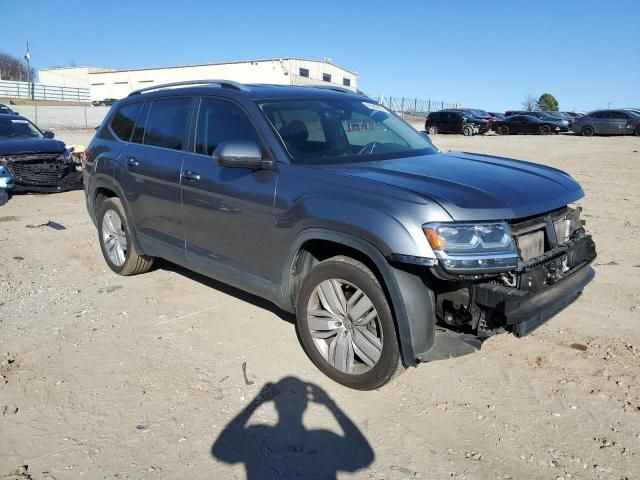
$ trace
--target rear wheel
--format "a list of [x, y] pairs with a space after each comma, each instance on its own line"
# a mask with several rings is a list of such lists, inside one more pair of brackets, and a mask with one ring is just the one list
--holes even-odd
[[593, 136], [595, 132], [593, 127], [589, 125], [587, 125], [582, 128], [581, 133], [584, 136], [589, 137]]
[[474, 134], [474, 128], [468, 125], [463, 128], [463, 135], [466, 136], [473, 136]]
[[540, 135], [549, 135], [551, 132], [551, 127], [548, 125], [541, 125], [538, 130]]
[[498, 128], [498, 134], [503, 135], [509, 135], [509, 127], [506, 125], [500, 125]]
[[346, 256], [336, 256], [320, 263], [305, 277], [298, 295], [296, 310], [298, 335], [306, 352], [314, 364], [331, 379], [348, 387], [361, 390], [371, 390], [382, 386], [404, 370], [397, 341], [395, 328], [389, 304], [377, 278], [363, 263]]
[[102, 203], [97, 219], [99, 238], [101, 249], [106, 262], [115, 273], [126, 276], [144, 273], [150, 270], [153, 265], [153, 257], [144, 256], [138, 253], [131, 238], [130, 227], [121, 201], [117, 197], [108, 198]]
[[438, 134], [438, 127], [434, 125], [430, 125], [427, 130], [430, 135], [433, 135]]

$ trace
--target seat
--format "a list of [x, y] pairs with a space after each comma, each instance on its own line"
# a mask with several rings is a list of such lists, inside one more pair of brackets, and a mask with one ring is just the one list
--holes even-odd
[[293, 120], [286, 125], [280, 132], [281, 135], [287, 146], [291, 147], [299, 151], [304, 152], [309, 135], [309, 132], [304, 122], [300, 120]]

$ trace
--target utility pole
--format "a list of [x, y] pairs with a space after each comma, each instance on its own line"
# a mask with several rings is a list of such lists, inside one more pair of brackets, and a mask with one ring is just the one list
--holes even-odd
[[29, 49], [29, 44], [27, 41], [27, 49], [25, 54], [24, 57], [27, 63], [28, 85], [28, 98], [32, 100], [32, 91], [31, 80], [32, 82], [31, 76], [30, 63], [31, 55]]

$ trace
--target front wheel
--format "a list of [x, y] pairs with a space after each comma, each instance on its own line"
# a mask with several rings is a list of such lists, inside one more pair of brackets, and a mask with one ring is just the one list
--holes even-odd
[[466, 136], [473, 136], [474, 134], [474, 128], [468, 125], [463, 128], [463, 135]]
[[541, 125], [538, 130], [540, 135], [549, 135], [551, 132], [551, 127], [548, 125]]
[[296, 311], [298, 335], [308, 356], [319, 369], [333, 380], [348, 387], [360, 390], [371, 390], [382, 386], [404, 370], [397, 341], [394, 323], [388, 301], [376, 277], [363, 263], [346, 256], [336, 256], [320, 263], [305, 277], [297, 298]]
[[427, 132], [428, 130], [429, 135], [433, 135], [438, 134], [438, 127], [434, 125], [430, 125], [432, 126], [429, 126]]
[[108, 198], [102, 203], [97, 219], [99, 238], [101, 249], [106, 262], [112, 271], [124, 276], [134, 275], [147, 272], [152, 268], [154, 259], [150, 257], [139, 254], [132, 240], [130, 227], [121, 201], [117, 197]]
[[498, 127], [498, 134], [503, 135], [509, 135], [509, 127], [505, 125], [502, 125]]

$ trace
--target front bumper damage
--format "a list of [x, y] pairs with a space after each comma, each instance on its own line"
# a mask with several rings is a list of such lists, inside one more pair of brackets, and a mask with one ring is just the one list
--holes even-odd
[[476, 306], [484, 310], [494, 326], [500, 326], [520, 337], [525, 335], [558, 313], [578, 298], [584, 289], [595, 278], [595, 273], [590, 264], [596, 257], [595, 244], [590, 236], [584, 235], [576, 240], [556, 248], [543, 258], [525, 263], [518, 269], [520, 288], [506, 286], [495, 283], [482, 283], [474, 284], [471, 291], [471, 297]]
[[79, 188], [82, 184], [82, 172], [80, 166], [73, 156], [61, 159], [61, 152], [55, 153], [42, 153], [11, 155], [0, 157], [0, 163], [9, 173], [13, 178], [13, 191], [42, 192], [61, 192]]
[[518, 337], [524, 336], [551, 318], [578, 298], [586, 286], [593, 280], [595, 273], [590, 264], [596, 257], [595, 244], [591, 236], [581, 231], [564, 243], [555, 246], [543, 254], [525, 261], [519, 261], [518, 267], [507, 276], [489, 275], [485, 277], [451, 276], [437, 266], [432, 268], [436, 289], [436, 314], [441, 323], [452, 329], [486, 337], [505, 331], [511, 332]]

